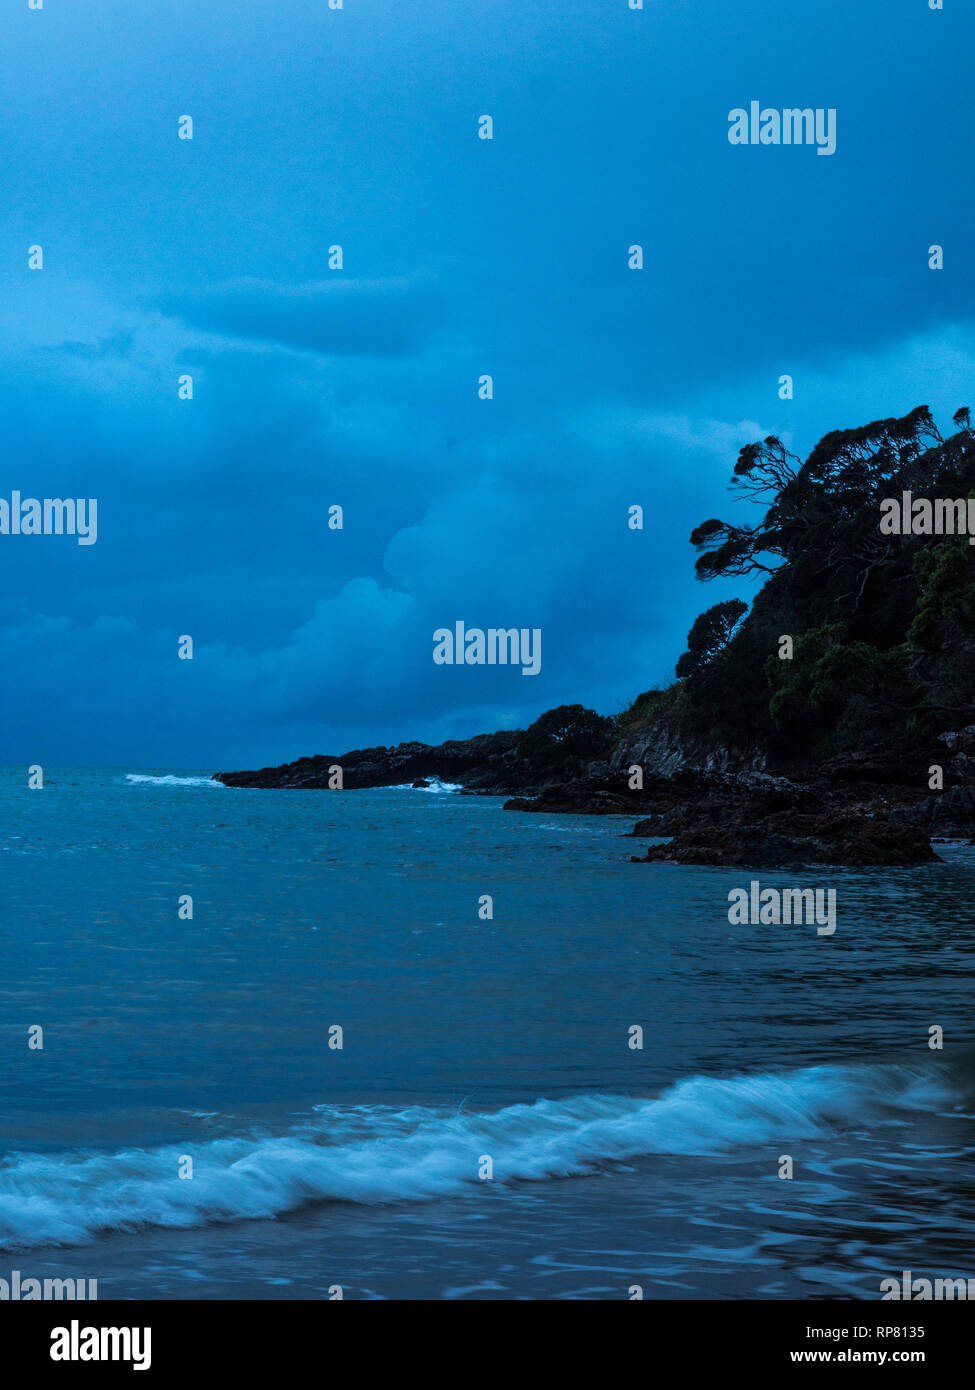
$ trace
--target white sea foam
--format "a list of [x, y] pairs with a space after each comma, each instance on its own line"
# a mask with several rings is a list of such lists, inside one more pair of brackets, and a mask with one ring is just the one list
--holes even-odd
[[182, 777], [171, 774], [160, 776], [144, 774], [128, 773], [125, 778], [129, 784], [146, 784], [162, 786], [204, 786], [216, 788], [223, 788], [223, 784], [207, 777], [194, 776]]
[[415, 788], [413, 783], [394, 784], [387, 788], [376, 788], [376, 790], [391, 789], [399, 790], [403, 789], [420, 790], [435, 793], [451, 793], [463, 790], [463, 784], [447, 783], [435, 778], [428, 779], [431, 785], [421, 788]]
[[186, 1143], [153, 1149], [129, 1148], [109, 1153], [10, 1154], [0, 1164], [0, 1249], [86, 1242], [99, 1232], [141, 1227], [186, 1228], [215, 1222], [274, 1217], [309, 1203], [329, 1200], [373, 1204], [431, 1199], [477, 1187], [480, 1155], [492, 1155], [496, 1185], [585, 1175], [617, 1162], [653, 1155], [716, 1155], [905, 1118], [908, 1111], [938, 1111], [958, 1098], [948, 1083], [920, 1067], [820, 1067], [786, 1073], [689, 1078], [652, 1099], [597, 1094], [514, 1105], [489, 1114], [426, 1107], [322, 1106], [303, 1124], [279, 1137], [233, 1137], [193, 1144], [194, 1177], [181, 1180], [176, 1173]]

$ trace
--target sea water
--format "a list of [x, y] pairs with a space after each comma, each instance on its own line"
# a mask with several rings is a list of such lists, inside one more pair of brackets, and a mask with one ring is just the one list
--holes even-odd
[[[328, 792], [225, 789], [202, 772], [48, 769], [38, 791], [19, 768], [0, 777], [0, 871], [3, 889], [0, 990], [0, 1276], [97, 1278], [100, 1298], [387, 1298], [391, 1299], [878, 1298], [881, 1281], [902, 1271], [975, 1276], [972, 868], [975, 848], [939, 845], [942, 862], [911, 869], [816, 871], [837, 896], [836, 933], [824, 938], [812, 926], [731, 926], [727, 904], [744, 871], [629, 862], [631, 818], [505, 813], [501, 800], [445, 788]], [[794, 887], [787, 872], [762, 871], [763, 883]]]

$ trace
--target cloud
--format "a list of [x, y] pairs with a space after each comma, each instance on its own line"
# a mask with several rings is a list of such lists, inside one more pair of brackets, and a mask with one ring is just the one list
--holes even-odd
[[422, 348], [436, 319], [436, 298], [429, 284], [413, 277], [364, 280], [338, 278], [289, 286], [270, 281], [244, 277], [214, 286], [164, 297], [161, 308], [195, 327], [237, 339], [254, 339], [320, 355], [394, 357], [416, 354]]
[[[0, 693], [0, 759], [151, 766], [248, 766], [410, 738], [437, 739], [526, 724], [547, 707], [576, 700], [610, 713], [670, 675], [696, 613], [720, 598], [751, 595], [741, 580], [703, 587], [694, 581], [690, 529], [707, 515], [727, 515], [727, 483], [740, 445], [773, 432], [805, 456], [825, 430], [929, 403], [942, 423], [966, 401], [975, 366], [971, 325], [903, 337], [878, 354], [820, 355], [796, 375], [796, 400], [779, 401], [776, 375], [753, 362], [745, 375], [736, 361], [721, 378], [691, 379], [663, 405], [653, 382], [641, 393], [552, 369], [510, 374], [523, 401], [477, 402], [470, 357], [458, 364], [440, 342], [420, 358], [349, 358], [337, 364], [289, 346], [213, 337], [216, 327], [187, 329], [176, 318], [87, 302], [80, 289], [56, 303], [34, 346], [31, 374], [8, 372], [2, 387], [14, 484], [51, 497], [73, 487], [100, 498], [100, 537], [90, 553], [43, 543], [0, 547], [0, 579], [25, 605], [0, 604], [0, 629], [20, 679]], [[459, 619], [476, 626], [542, 627], [543, 672], [529, 680], [509, 668], [442, 668], [432, 662], [432, 632]], [[305, 311], [321, 292], [272, 288], [272, 297]], [[188, 359], [197, 385], [192, 403], [175, 397], [176, 373]], [[324, 517], [332, 501], [345, 507], [345, 530], [329, 532]], [[646, 510], [646, 530], [627, 529], [627, 508], [637, 502]], [[195, 661], [176, 660], [176, 637], [194, 635]], [[5, 343], [0, 312], [0, 355], [16, 361], [16, 343]], [[37, 381], [43, 381], [45, 410], [36, 410]]]
[[648, 413], [630, 410], [625, 412], [611, 412], [598, 417], [598, 430], [617, 440], [622, 436], [632, 441], [671, 443], [689, 453], [710, 455], [725, 468], [743, 446], [765, 437], [771, 432], [755, 420], [748, 419], [735, 422], [711, 418], [695, 418], [686, 414]]
[[107, 337], [99, 337], [94, 342], [74, 341], [65, 341], [60, 346], [60, 350], [66, 354], [89, 359], [125, 357], [132, 351], [135, 334], [133, 329], [127, 329]]

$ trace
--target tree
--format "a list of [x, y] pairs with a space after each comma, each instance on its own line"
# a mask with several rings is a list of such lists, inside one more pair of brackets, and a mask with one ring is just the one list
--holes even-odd
[[[896, 486], [918, 489], [932, 485], [932, 462], [943, 466], [946, 456], [954, 452], [940, 434], [927, 406], [919, 406], [903, 417], [891, 417], [853, 429], [831, 431], [819, 441], [803, 465], [774, 435], [741, 448], [730, 485], [742, 499], [770, 501], [764, 519], [753, 525], [736, 525], [713, 518], [696, 527], [689, 538], [701, 553], [694, 568], [702, 580], [760, 572], [773, 574], [820, 546], [827, 566], [847, 569], [854, 594], [869, 576], [894, 550], [889, 545], [878, 548], [875, 526], [871, 535], [858, 523], [865, 509], [873, 507]], [[964, 432], [967, 418], [961, 411], [956, 419]]]
[[747, 604], [736, 598], [716, 604], [697, 617], [689, 631], [687, 651], [681, 656], [676, 665], [676, 673], [679, 678], [684, 678], [693, 674], [709, 663], [727, 647], [747, 610]]
[[[916, 498], [975, 498], [975, 435], [967, 406], [953, 416], [954, 432], [943, 436], [925, 405], [903, 415], [825, 434], [802, 464], [774, 435], [740, 450], [730, 486], [751, 508], [741, 524], [711, 518], [693, 531], [699, 578], [762, 573], [767, 578], [745, 616], [718, 604], [692, 626], [668, 704], [640, 707], [643, 719], [669, 721], [679, 734], [790, 760], [801, 750], [814, 759], [866, 747], [884, 748], [893, 757], [909, 756], [943, 730], [975, 724], [975, 550], [964, 536], [880, 533], [880, 503], [908, 491]], [[794, 637], [793, 660], [781, 660], [777, 644], [784, 633]]]
[[595, 759], [607, 750], [615, 727], [612, 720], [578, 704], [561, 706], [543, 713], [526, 731], [517, 747], [518, 754], [536, 766], [550, 765], [571, 757]]

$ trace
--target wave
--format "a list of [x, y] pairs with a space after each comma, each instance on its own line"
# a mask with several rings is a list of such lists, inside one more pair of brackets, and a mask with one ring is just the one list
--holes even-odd
[[125, 780], [130, 784], [149, 784], [163, 786], [194, 786], [223, 787], [223, 784], [207, 777], [195, 776], [180, 776], [169, 774], [160, 776], [144, 774], [128, 773]]
[[[651, 1155], [720, 1155], [763, 1144], [807, 1139], [846, 1127], [903, 1120], [909, 1112], [936, 1112], [968, 1098], [972, 1078], [915, 1064], [883, 1066], [821, 1066], [788, 1073], [689, 1078], [651, 1099], [596, 1094], [510, 1106], [492, 1113], [470, 1113], [430, 1107], [320, 1106], [306, 1122], [279, 1137], [232, 1137], [151, 1149], [129, 1148], [109, 1153], [11, 1154], [0, 1162], [0, 1249], [85, 1243], [101, 1232], [149, 1227], [186, 1228], [243, 1219], [272, 1218], [316, 1201], [376, 1204], [423, 1200], [458, 1193], [477, 1184], [479, 1163], [489, 1154], [495, 1183], [506, 1184], [582, 1176], [623, 1161]], [[187, 1153], [194, 1159], [193, 1179], [179, 1179], [179, 1163]]]
[[383, 790], [387, 789], [398, 790], [406, 789], [423, 791], [435, 793], [451, 793], [463, 790], [463, 784], [457, 783], [448, 783], [436, 778], [425, 779], [431, 784], [426, 787], [415, 788], [413, 783], [393, 784], [386, 788], [376, 788], [376, 790]]

